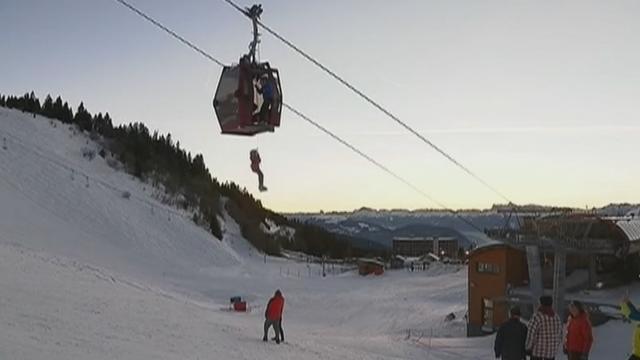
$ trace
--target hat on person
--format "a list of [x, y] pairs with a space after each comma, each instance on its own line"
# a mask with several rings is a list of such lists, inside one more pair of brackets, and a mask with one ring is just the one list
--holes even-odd
[[552, 306], [553, 302], [553, 300], [551, 296], [545, 295], [539, 298], [540, 305], [545, 306]]

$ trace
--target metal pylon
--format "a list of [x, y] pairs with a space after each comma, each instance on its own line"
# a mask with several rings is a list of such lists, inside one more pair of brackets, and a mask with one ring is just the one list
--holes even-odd
[[540, 262], [540, 251], [538, 246], [534, 245], [527, 245], [526, 248], [527, 260], [529, 276], [529, 285], [533, 304], [536, 304], [540, 296], [542, 296], [544, 290], [543, 283], [542, 274], [542, 270]]

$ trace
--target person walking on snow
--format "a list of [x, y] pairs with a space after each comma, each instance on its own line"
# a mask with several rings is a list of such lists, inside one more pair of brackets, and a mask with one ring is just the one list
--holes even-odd
[[525, 348], [531, 355], [531, 360], [554, 360], [562, 342], [563, 328], [562, 322], [558, 316], [554, 311], [552, 307], [553, 301], [550, 296], [541, 296], [539, 300], [540, 305], [537, 312], [534, 314], [528, 324], [528, 329]]
[[527, 337], [527, 327], [521, 322], [521, 312], [519, 307], [513, 307], [510, 311], [511, 318], [500, 326], [495, 338], [494, 349], [496, 358], [500, 358], [503, 360], [526, 360], [525, 342]]
[[[279, 334], [281, 343], [282, 342], [284, 342], [284, 333], [282, 323], [282, 318], [280, 318], [278, 322]], [[277, 339], [277, 335], [271, 339], [275, 341]]]
[[568, 360], [587, 360], [593, 342], [592, 327], [588, 315], [584, 309], [584, 305], [580, 302], [575, 300], [570, 303], [569, 308], [570, 313], [566, 328], [567, 330], [565, 341], [565, 353], [567, 354]]
[[[633, 303], [629, 300], [628, 296], [625, 296], [622, 301], [621, 308], [621, 312], [624, 317], [629, 320], [636, 321], [640, 321], [640, 311], [637, 310]], [[628, 360], [640, 360], [640, 324], [636, 324], [634, 331], [633, 338], [633, 347], [632, 353]]]
[[280, 290], [276, 290], [275, 294], [269, 301], [266, 308], [265, 313], [264, 332], [263, 341], [268, 341], [268, 332], [270, 327], [273, 327], [276, 334], [275, 342], [279, 344], [281, 340], [280, 338], [281, 332], [279, 324], [281, 320], [284, 306], [284, 299]]

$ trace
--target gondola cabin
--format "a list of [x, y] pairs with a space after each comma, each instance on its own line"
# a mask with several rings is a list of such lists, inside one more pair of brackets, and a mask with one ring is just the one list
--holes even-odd
[[252, 63], [244, 56], [238, 65], [224, 67], [213, 102], [214, 109], [223, 134], [243, 135], [251, 136], [265, 132], [272, 132], [280, 125], [282, 106], [282, 93], [279, 74], [278, 70], [270, 67], [268, 63]]

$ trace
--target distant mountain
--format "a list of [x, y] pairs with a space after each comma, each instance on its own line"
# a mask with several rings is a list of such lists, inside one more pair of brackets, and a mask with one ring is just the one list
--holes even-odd
[[[459, 221], [454, 217], [450, 218], [441, 216], [433, 217], [409, 217], [405, 218], [397, 215], [388, 217], [364, 216], [360, 212], [357, 216], [341, 219], [333, 215], [325, 216], [311, 216], [295, 217], [300, 221], [322, 227], [331, 232], [347, 236], [353, 239], [358, 239], [358, 247], [369, 248], [377, 248], [381, 246], [388, 249], [392, 246], [393, 237], [440, 236], [451, 236], [460, 240], [460, 246], [467, 248], [490, 240], [482, 233], [461, 222], [456, 228], [454, 224]], [[482, 223], [486, 225], [499, 226], [501, 218], [495, 216], [495, 219], [483, 219]]]
[[[492, 242], [482, 231], [486, 229], [505, 226], [508, 220], [511, 226], [517, 226], [517, 222], [513, 216], [509, 221], [509, 216], [513, 206], [507, 205], [495, 205], [490, 209], [482, 210], [472, 209], [459, 211], [456, 216], [449, 212], [431, 209], [409, 210], [400, 209], [380, 210], [365, 207], [349, 212], [294, 213], [285, 215], [303, 222], [319, 226], [331, 232], [350, 236], [359, 239], [361, 246], [363, 240], [390, 248], [394, 236], [454, 236], [460, 239], [460, 245], [465, 247]], [[605, 216], [622, 216], [640, 213], [640, 205], [626, 204], [611, 204], [601, 208], [595, 208], [588, 211]], [[565, 212], [580, 212], [584, 210], [565, 207], [547, 206], [532, 204], [516, 206], [518, 213], [539, 214]]]
[[640, 204], [620, 203], [622, 204], [610, 204], [604, 207], [595, 210], [599, 214], [609, 216], [623, 216], [627, 215], [629, 216], [633, 215], [637, 217], [640, 212]]

